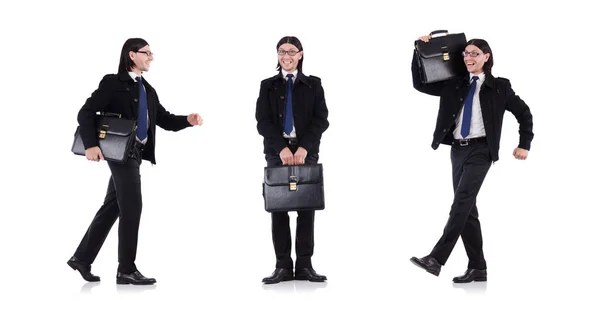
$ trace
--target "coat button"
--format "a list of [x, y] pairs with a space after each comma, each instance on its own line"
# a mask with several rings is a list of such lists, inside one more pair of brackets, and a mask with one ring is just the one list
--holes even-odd
[[463, 100], [463, 98], [458, 99], [462, 102]]
[[448, 130], [444, 129], [443, 128], [443, 132], [446, 132]]
[[282, 114], [280, 112], [279, 117], [280, 118], [282, 118]]
[[456, 117], [456, 114], [452, 114], [452, 117]]
[[126, 91], [130, 91], [130, 88], [126, 88]]
[[280, 96], [280, 99], [284, 99], [285, 97], [284, 96]]
[[134, 98], [134, 102], [138, 102], [138, 98]]

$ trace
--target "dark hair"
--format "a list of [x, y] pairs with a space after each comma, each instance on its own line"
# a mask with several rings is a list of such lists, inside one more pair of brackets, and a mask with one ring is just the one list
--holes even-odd
[[[286, 43], [288, 43], [294, 45], [300, 52], [304, 51], [301, 43], [299, 39], [293, 36], [285, 36], [277, 43], [276, 50], [278, 50], [280, 46]], [[303, 57], [299, 60], [297, 69], [301, 72], [302, 72], [302, 66], [304, 58], [304, 56], [301, 56]], [[277, 71], [281, 70], [281, 67], [278, 60], [276, 69]]]
[[123, 45], [120, 57], [120, 61], [118, 69], [118, 73], [125, 73], [130, 72], [134, 65], [135, 65], [133, 61], [129, 56], [130, 51], [136, 52], [140, 49], [148, 45], [149, 45], [144, 39], [138, 38], [129, 38]]
[[483, 68], [483, 72], [487, 75], [491, 75], [492, 73], [492, 68], [494, 63], [493, 58], [493, 54], [488, 42], [482, 39], [470, 39], [465, 46], [472, 45], [478, 47], [484, 54], [489, 53], [490, 55], [489, 59], [484, 64]]

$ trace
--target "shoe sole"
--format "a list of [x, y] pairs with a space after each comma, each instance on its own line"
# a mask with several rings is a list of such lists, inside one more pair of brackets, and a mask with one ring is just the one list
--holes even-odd
[[423, 269], [429, 273], [435, 275], [435, 276], [439, 276], [439, 272], [433, 272], [428, 269], [422, 264], [417, 260], [413, 260], [411, 257], [410, 261], [417, 266]]
[[124, 285], [130, 284], [133, 285], [152, 285], [156, 283], [157, 282], [141, 282], [143, 283], [128, 281], [130, 280], [118, 279], [116, 281], [117, 284]]
[[274, 284], [286, 281], [290, 281], [295, 279], [291, 276], [288, 277], [284, 277], [281, 281], [263, 281], [264, 284]]
[[315, 279], [311, 280], [307, 278], [309, 277], [301, 276], [299, 277], [295, 277], [295, 280], [303, 281], [318, 282], [324, 282], [328, 279], [324, 278], [326, 279], [313, 280]]
[[472, 280], [467, 281], [463, 280], [453, 280], [454, 283], [462, 283], [479, 282], [487, 282], [487, 277], [480, 277]]

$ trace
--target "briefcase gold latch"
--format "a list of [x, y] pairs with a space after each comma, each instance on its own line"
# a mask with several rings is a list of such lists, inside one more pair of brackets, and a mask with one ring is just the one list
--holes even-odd
[[289, 185], [290, 191], [297, 191], [297, 177], [295, 176], [290, 176], [290, 181]]
[[447, 50], [447, 46], [444, 46], [441, 48], [443, 52], [443, 59], [444, 61], [448, 61], [449, 59], [449, 52]]
[[99, 138], [102, 139], [104, 139], [106, 136], [107, 131], [106, 130], [108, 127], [108, 125], [103, 125], [101, 126], [106, 129], [102, 130], [100, 130], [99, 134]]

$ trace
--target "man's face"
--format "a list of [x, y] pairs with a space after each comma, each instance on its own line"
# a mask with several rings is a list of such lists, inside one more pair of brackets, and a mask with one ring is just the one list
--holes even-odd
[[299, 51], [297, 47], [288, 43], [286, 43], [281, 45], [278, 49], [278, 55], [279, 63], [282, 69], [290, 73], [296, 70], [299, 62], [302, 58], [303, 52]]
[[463, 53], [464, 58], [464, 62], [468, 71], [471, 73], [476, 74], [483, 72], [483, 67], [485, 63], [489, 59], [490, 53], [485, 54], [477, 47], [473, 45], [468, 45], [465, 49]]
[[132, 67], [132, 71], [138, 73], [144, 72], [148, 71], [150, 67], [150, 63], [154, 60], [153, 55], [148, 45], [147, 45], [140, 49], [136, 52], [130, 51], [129, 56], [132, 60], [134, 62], [134, 66]]

